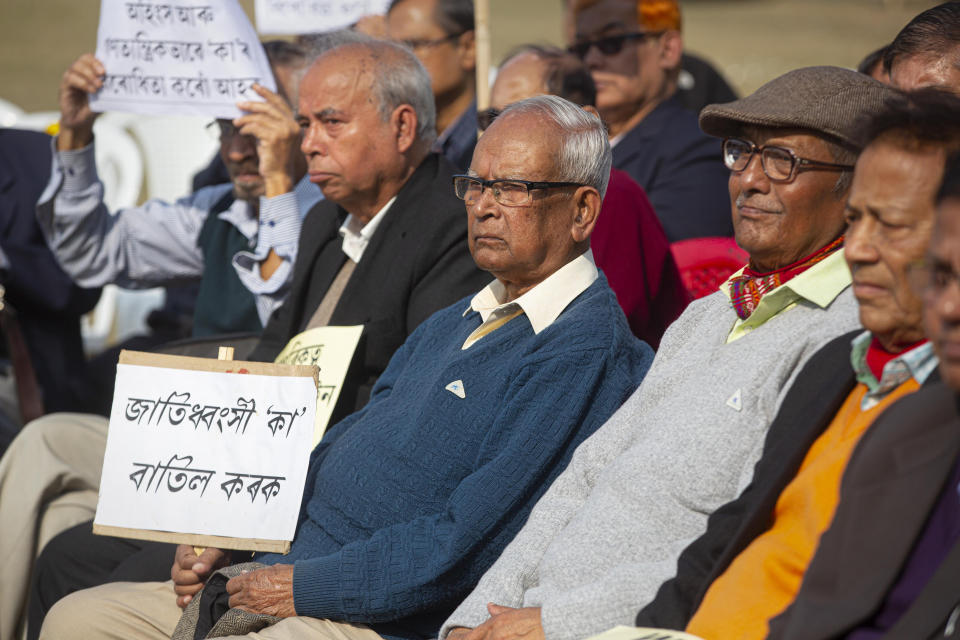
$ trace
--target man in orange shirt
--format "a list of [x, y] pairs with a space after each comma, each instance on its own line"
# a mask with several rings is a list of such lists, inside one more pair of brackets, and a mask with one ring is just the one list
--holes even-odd
[[680, 556], [678, 576], [664, 585], [655, 600], [638, 615], [638, 625], [681, 628], [706, 638], [766, 638], [769, 619], [780, 613], [794, 599], [821, 534], [828, 527], [836, 507], [841, 476], [854, 447], [879, 413], [896, 400], [920, 388], [937, 364], [922, 331], [921, 302], [908, 285], [907, 266], [924, 256], [933, 222], [934, 196], [940, 181], [947, 151], [960, 145], [960, 100], [944, 93], [927, 90], [891, 104], [885, 112], [875, 116], [865, 132], [866, 146], [858, 161], [848, 202], [845, 250], [865, 332], [835, 340], [814, 356], [796, 380], [769, 432], [751, 484], [738, 499], [711, 515], [708, 531]]

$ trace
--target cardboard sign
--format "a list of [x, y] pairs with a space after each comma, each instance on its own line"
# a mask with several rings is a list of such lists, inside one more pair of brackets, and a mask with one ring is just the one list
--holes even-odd
[[243, 114], [236, 106], [236, 102], [262, 100], [251, 88], [255, 82], [276, 92], [276, 86], [264, 51], [251, 24], [236, 0], [101, 0], [101, 6], [96, 55], [106, 68], [103, 88], [90, 100], [94, 111], [120, 110], [153, 115], [201, 115], [216, 118], [234, 118]]
[[385, 15], [390, 0], [255, 0], [255, 12], [258, 31], [262, 34], [289, 34], [322, 33], [349, 27], [366, 15]]
[[362, 324], [355, 326], [328, 326], [309, 329], [292, 338], [274, 361], [278, 363], [293, 365], [316, 365], [318, 369], [317, 407], [313, 445], [315, 447], [324, 434], [341, 391], [342, 385], [363, 330]]
[[318, 386], [317, 367], [206, 359], [123, 351], [120, 357], [94, 528], [94, 533], [226, 548], [286, 552], [294, 536], [313, 439]]

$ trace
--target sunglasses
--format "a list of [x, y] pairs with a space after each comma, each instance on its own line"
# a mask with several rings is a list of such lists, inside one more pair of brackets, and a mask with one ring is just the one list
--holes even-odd
[[611, 56], [619, 54], [627, 41], [642, 41], [648, 38], [658, 37], [664, 33], [663, 31], [647, 31], [645, 32], [636, 32], [603, 37], [598, 39], [581, 41], [568, 46], [567, 51], [581, 59], [584, 59], [592, 47], [596, 47], [600, 53], [606, 56]]

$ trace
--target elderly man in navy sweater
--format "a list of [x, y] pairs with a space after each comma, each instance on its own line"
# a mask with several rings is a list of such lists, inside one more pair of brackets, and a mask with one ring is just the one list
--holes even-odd
[[[609, 176], [611, 157], [603, 126], [597, 118], [556, 96], [540, 96], [509, 106], [478, 143], [469, 173], [455, 177], [453, 187], [466, 204], [470, 249], [477, 264], [497, 278], [484, 289], [425, 320], [396, 353], [376, 385], [369, 404], [331, 428], [312, 455], [298, 527], [288, 556], [262, 555], [248, 573], [234, 569], [221, 597], [232, 609], [215, 623], [206, 604], [216, 591], [212, 580], [194, 605], [201, 624], [213, 624], [212, 636], [250, 631], [269, 621], [256, 638], [430, 638], [523, 524], [532, 506], [568, 461], [576, 446], [598, 428], [637, 386], [651, 363], [651, 349], [633, 337], [606, 279], [595, 267], [588, 245]], [[169, 638], [175, 629], [183, 607], [196, 596], [210, 567], [229, 563], [226, 553], [208, 548], [198, 558], [191, 547], [181, 546], [167, 583], [115, 583], [79, 592], [60, 601], [48, 614], [40, 638]], [[329, 113], [305, 111], [305, 143], [330, 135]], [[243, 627], [251, 617], [237, 610], [257, 615], [258, 626]]]

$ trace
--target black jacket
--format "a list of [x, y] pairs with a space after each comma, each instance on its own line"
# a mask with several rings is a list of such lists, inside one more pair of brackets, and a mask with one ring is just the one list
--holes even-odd
[[6, 289], [6, 299], [18, 313], [21, 328], [42, 393], [46, 411], [76, 410], [79, 399], [75, 397], [74, 380], [83, 375], [84, 358], [79, 325], [80, 316], [93, 308], [99, 298], [100, 289], [82, 289], [63, 271], [44, 239], [36, 217], [36, 204], [50, 176], [51, 162], [51, 137], [39, 132], [0, 128], [0, 247], [10, 264], [0, 272], [0, 281]]
[[[839, 505], [830, 528], [824, 533], [792, 606], [770, 622], [770, 638], [814, 640], [845, 637], [849, 631], [869, 621], [897, 579], [942, 491], [956, 492], [956, 487], [945, 487], [960, 453], [960, 411], [957, 394], [939, 381], [927, 382], [919, 391], [899, 400], [878, 417], [853, 454], [843, 478]], [[960, 637], [960, 622], [953, 624], [952, 633], [944, 634], [952, 614], [960, 602], [960, 545], [956, 543], [914, 602], [884, 638], [892, 640], [920, 640], [925, 638]]]
[[637, 125], [625, 133], [613, 149], [613, 167], [626, 172], [645, 190], [670, 242], [699, 237], [733, 235], [731, 208], [727, 185], [729, 173], [723, 165], [720, 140], [706, 135], [699, 128], [696, 115], [684, 108], [680, 97], [675, 96], [660, 104]]
[[[396, 351], [415, 328], [431, 314], [482, 288], [493, 278], [476, 267], [467, 247], [467, 227], [464, 203], [455, 197], [452, 184], [453, 168], [437, 154], [429, 154], [401, 189], [397, 198], [372, 237], [360, 263], [356, 267], [332, 315], [330, 325], [364, 325], [364, 329], [331, 420], [332, 424], [366, 404], [374, 383]], [[290, 294], [270, 319], [256, 348], [249, 356], [252, 360], [270, 361], [276, 357], [291, 338], [303, 331], [346, 259], [338, 230], [348, 213], [333, 202], [324, 201], [315, 206], [304, 219]]]

